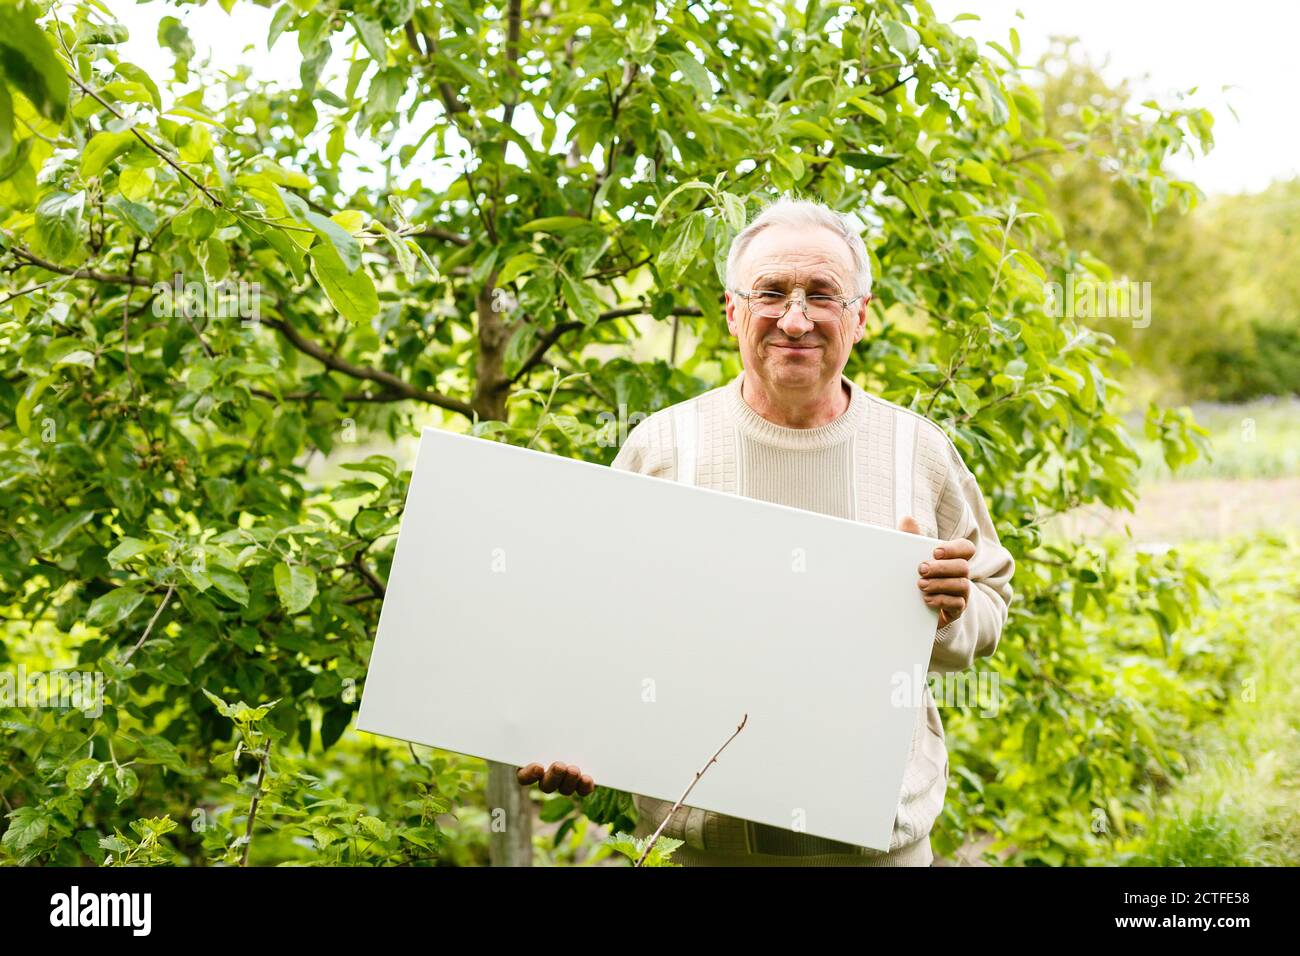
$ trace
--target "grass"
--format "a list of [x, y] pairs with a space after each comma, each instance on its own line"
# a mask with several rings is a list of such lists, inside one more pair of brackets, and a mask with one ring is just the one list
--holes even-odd
[[1130, 849], [1132, 865], [1178, 866], [1300, 865], [1300, 697], [1292, 690], [1300, 680], [1300, 644], [1294, 640], [1293, 624], [1300, 612], [1300, 583], [1294, 570], [1300, 562], [1300, 539], [1222, 542], [1197, 548], [1215, 580], [1221, 604], [1204, 615], [1207, 636], [1228, 629], [1246, 629], [1256, 639], [1250, 642], [1250, 660], [1239, 686], [1232, 687], [1232, 703], [1221, 719], [1198, 736], [1198, 748], [1189, 758], [1193, 769], [1171, 792], [1149, 802], [1144, 814], [1151, 823]]

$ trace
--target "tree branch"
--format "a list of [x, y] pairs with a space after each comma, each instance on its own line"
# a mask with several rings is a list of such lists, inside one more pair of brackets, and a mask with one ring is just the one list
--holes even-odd
[[382, 599], [386, 596], [386, 588], [383, 582], [365, 563], [359, 551], [353, 560], [359, 573], [365, 580], [370, 587], [375, 596]]
[[[129, 131], [144, 145], [158, 156], [198, 189], [218, 208], [223, 207], [223, 203], [178, 163], [133, 126]], [[66, 74], [80, 89], [119, 119], [125, 120], [124, 116], [111, 105], [83, 83], [75, 73], [65, 70]]]
[[390, 391], [404, 398], [422, 402], [456, 412], [473, 420], [475, 416], [473, 408], [467, 403], [436, 392], [428, 391], [412, 385], [393, 374], [373, 367], [357, 365], [330, 352], [316, 342], [306, 338], [288, 322], [274, 319], [262, 319], [263, 323], [277, 329], [293, 347], [299, 351], [316, 359], [330, 369], [359, 380], [371, 381], [388, 387]]
[[158, 607], [148, 623], [144, 632], [138, 641], [125, 656], [121, 663], [121, 667], [125, 665], [131, 658], [144, 644], [148, 639], [156, 623], [175, 590], [175, 583], [168, 584], [168, 588]]
[[[340, 400], [345, 403], [386, 403], [406, 400], [409, 397], [392, 390], [385, 390], [377, 392], [362, 392], [343, 395]], [[315, 402], [332, 400], [318, 392], [291, 392], [278, 395], [262, 389], [250, 389], [251, 394], [274, 402], [288, 401]]]
[[740, 723], [736, 729], [707, 762], [695, 775], [689, 786], [674, 805], [648, 841], [642, 854], [635, 864], [638, 867], [642, 866], [672, 816], [680, 807], [706, 771], [717, 759], [720, 754], [739, 733], [747, 723], [747, 714], [744, 714]]
[[240, 866], [247, 867], [249, 858], [256, 816], [260, 805], [265, 778], [269, 763], [272, 743], [269, 739], [264, 742], [264, 747], [259, 758], [259, 770], [254, 793], [250, 805]]
[[143, 277], [109, 274], [90, 269], [65, 267], [41, 258], [20, 246], [12, 246], [11, 251], [28, 264], [54, 273], [77, 278], [88, 278], [94, 281], [108, 284], [127, 285], [142, 287], [150, 287], [154, 284], [148, 279]]
[[[425, 48], [422, 50], [417, 40], [416, 31], [413, 25], [413, 21], [408, 21], [406, 28], [406, 34], [408, 43], [416, 53], [430, 60], [438, 53], [435, 39], [427, 33], [422, 33]], [[448, 113], [469, 112], [469, 107], [461, 100], [448, 82], [439, 79], [437, 85], [441, 98]]]
[[[511, 385], [517, 382], [542, 361], [548, 349], [565, 334], [585, 327], [584, 323], [577, 321], [569, 321], [558, 324], [540, 337], [533, 350], [521, 365], [519, 370], [510, 380]], [[623, 317], [644, 314], [649, 314], [642, 305], [611, 310], [601, 313], [596, 322], [601, 322]], [[669, 314], [676, 316], [686, 315], [695, 316], [702, 315], [701, 309], [693, 307], [684, 307], [671, 310]]]
[[510, 0], [508, 15], [508, 34], [506, 50], [506, 70], [510, 87], [513, 95], [511, 100], [504, 106], [503, 123], [507, 127], [511, 125], [519, 94], [516, 65], [521, 26], [521, 14], [522, 0]]

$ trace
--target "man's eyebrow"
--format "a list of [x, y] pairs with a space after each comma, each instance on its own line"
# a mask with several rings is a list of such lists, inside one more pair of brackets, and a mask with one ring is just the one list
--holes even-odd
[[[785, 289], [792, 285], [791, 275], [786, 273], [769, 273], [761, 276], [754, 281], [754, 288]], [[808, 282], [809, 288], [838, 290], [840, 286], [834, 277], [819, 274], [812, 277]]]

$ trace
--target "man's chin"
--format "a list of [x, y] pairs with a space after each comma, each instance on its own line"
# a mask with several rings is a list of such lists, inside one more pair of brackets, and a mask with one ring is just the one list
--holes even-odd
[[806, 388], [817, 384], [822, 378], [821, 362], [799, 355], [789, 357], [779, 354], [770, 356], [766, 365], [767, 378], [775, 387], [790, 388]]

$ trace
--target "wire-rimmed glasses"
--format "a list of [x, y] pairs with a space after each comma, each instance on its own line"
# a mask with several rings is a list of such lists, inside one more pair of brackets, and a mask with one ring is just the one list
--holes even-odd
[[753, 313], [764, 318], [780, 319], [786, 315], [796, 297], [802, 300], [800, 308], [812, 322], [838, 322], [853, 303], [862, 298], [861, 294], [851, 298], [827, 293], [808, 294], [801, 288], [796, 288], [794, 295], [775, 290], [754, 289], [749, 291], [731, 290], [737, 295], [745, 299]]

